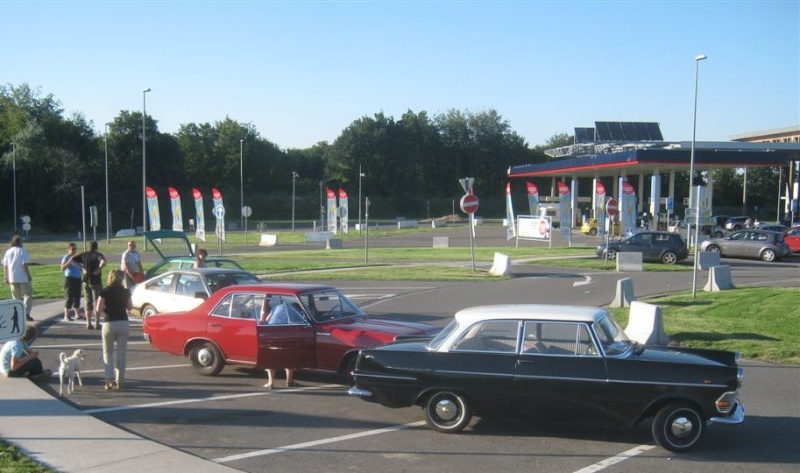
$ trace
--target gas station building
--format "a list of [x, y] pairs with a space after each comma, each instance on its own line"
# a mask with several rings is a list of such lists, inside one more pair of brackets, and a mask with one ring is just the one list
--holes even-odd
[[[575, 208], [578, 202], [592, 202], [591, 209], [597, 209], [595, 188], [598, 182], [605, 181], [606, 193], [619, 198], [621, 181], [626, 181], [635, 187], [637, 195], [637, 214], [650, 213], [654, 225], [658, 223], [659, 215], [665, 215], [667, 198], [675, 198], [676, 172], [689, 172], [691, 165], [692, 147], [694, 152], [694, 169], [705, 173], [707, 203], [713, 202], [714, 170], [725, 168], [780, 167], [782, 182], [776, 185], [776, 192], [780, 186], [785, 215], [797, 214], [797, 210], [790, 205], [797, 202], [800, 178], [800, 126], [765, 131], [734, 136], [731, 141], [716, 142], [700, 141], [686, 141], [672, 142], [664, 141], [657, 123], [647, 122], [595, 122], [594, 128], [575, 128], [575, 144], [546, 151], [552, 160], [545, 163], [512, 166], [508, 170], [508, 178], [551, 178], [550, 197], [541, 200], [556, 200], [556, 181], [564, 182], [579, 195], [573, 196], [573, 215], [578, 215]], [[585, 181], [591, 180], [591, 189], [586, 189]], [[578, 187], [578, 179], [584, 180], [584, 187]], [[681, 202], [681, 207], [689, 207], [688, 202]]]

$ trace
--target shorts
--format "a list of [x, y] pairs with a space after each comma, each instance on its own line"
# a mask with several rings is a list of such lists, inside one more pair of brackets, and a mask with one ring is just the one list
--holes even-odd
[[73, 277], [64, 277], [65, 303], [65, 308], [68, 309], [72, 308], [79, 309], [81, 300], [81, 279]]
[[89, 282], [84, 282], [84, 288], [86, 300], [86, 308], [87, 312], [94, 312], [95, 308], [95, 304], [99, 296], [99, 294], [102, 288], [102, 284], [96, 284]]

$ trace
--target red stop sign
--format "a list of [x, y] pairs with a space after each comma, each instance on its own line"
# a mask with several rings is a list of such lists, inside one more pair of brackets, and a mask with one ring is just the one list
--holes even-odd
[[607, 213], [609, 216], [613, 216], [617, 213], [618, 209], [618, 205], [616, 200], [612, 198], [610, 198], [607, 203], [606, 205], [606, 209]]
[[472, 214], [478, 210], [479, 204], [479, 200], [477, 196], [473, 194], [466, 194], [461, 198], [460, 202], [460, 206], [461, 210], [468, 214]]

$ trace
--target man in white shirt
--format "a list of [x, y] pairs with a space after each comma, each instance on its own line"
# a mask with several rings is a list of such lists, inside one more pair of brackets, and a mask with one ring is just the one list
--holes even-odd
[[29, 259], [27, 251], [23, 247], [22, 241], [20, 235], [15, 235], [11, 241], [11, 247], [5, 253], [2, 260], [4, 275], [4, 282], [10, 285], [12, 298], [22, 300], [25, 310], [27, 320], [31, 321], [35, 320], [31, 317], [32, 303], [32, 278], [29, 269]]

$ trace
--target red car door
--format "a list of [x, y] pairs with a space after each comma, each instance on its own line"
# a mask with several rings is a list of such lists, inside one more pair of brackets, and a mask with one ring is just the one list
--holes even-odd
[[296, 368], [317, 368], [317, 357], [316, 330], [309, 322], [298, 300], [294, 296], [280, 295], [266, 295], [261, 301], [259, 318], [257, 329], [258, 360], [257, 365], [261, 368]]
[[228, 363], [233, 363], [249, 365], [256, 365], [258, 358], [258, 340], [256, 327], [260, 304], [263, 299], [263, 294], [259, 300], [259, 295], [245, 292], [232, 292], [220, 301], [208, 316], [206, 324], [207, 337], [218, 345]]

